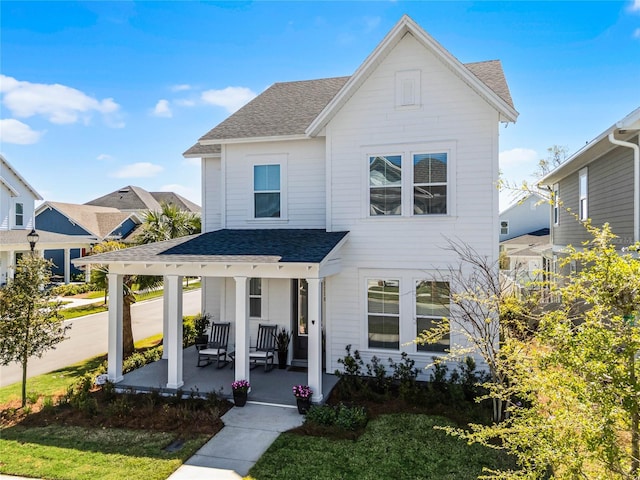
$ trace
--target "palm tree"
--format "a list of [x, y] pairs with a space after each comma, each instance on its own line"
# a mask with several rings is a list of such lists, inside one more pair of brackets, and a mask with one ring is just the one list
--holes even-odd
[[[123, 275], [123, 354], [125, 358], [134, 352], [134, 343], [131, 316], [131, 305], [136, 301], [134, 293], [134, 286], [143, 291], [153, 289], [162, 285], [162, 278], [156, 276], [134, 275]], [[108, 268], [101, 265], [93, 268], [91, 272], [91, 282], [99, 288], [104, 289], [107, 293], [108, 286], [108, 282], [107, 278]], [[127, 245], [116, 241], [107, 241], [93, 247], [91, 254], [98, 254], [127, 248]]]
[[145, 244], [172, 239], [201, 232], [201, 220], [200, 215], [187, 211], [179, 209], [175, 204], [162, 202], [160, 211], [148, 211], [142, 215], [143, 222], [142, 231], [138, 237], [138, 243]]

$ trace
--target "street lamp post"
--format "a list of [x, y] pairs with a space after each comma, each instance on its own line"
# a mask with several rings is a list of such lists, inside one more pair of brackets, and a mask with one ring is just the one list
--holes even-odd
[[34, 227], [32, 229], [27, 236], [28, 242], [29, 240], [30, 249], [32, 253], [33, 254], [35, 247], [35, 246], [39, 239], [39, 235], [36, 231]]

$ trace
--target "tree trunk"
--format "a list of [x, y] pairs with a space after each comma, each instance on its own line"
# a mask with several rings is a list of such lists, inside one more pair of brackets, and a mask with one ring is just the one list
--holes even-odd
[[[637, 478], [640, 467], [640, 424], [638, 403], [637, 396], [633, 396], [631, 407], [631, 441], [632, 453], [631, 478]], [[630, 383], [635, 391], [636, 380], [635, 367], [635, 351], [632, 347], [629, 357]]]
[[126, 358], [134, 352], [134, 342], [132, 328], [131, 309], [131, 305], [134, 301], [133, 295], [126, 294], [123, 299], [123, 357]]

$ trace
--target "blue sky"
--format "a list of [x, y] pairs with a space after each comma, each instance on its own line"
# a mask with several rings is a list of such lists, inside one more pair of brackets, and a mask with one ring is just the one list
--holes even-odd
[[[531, 174], [550, 145], [563, 145], [572, 153], [640, 105], [640, 0], [593, 2], [405, 2], [401, 1], [349, 2], [200, 2], [190, 1], [102, 2], [0, 2], [0, 151], [47, 201], [83, 203], [127, 185], [137, 185], [151, 191], [173, 190], [200, 204], [200, 165], [181, 154], [233, 111], [275, 82], [351, 75], [404, 13], [410, 16], [463, 63], [494, 59], [501, 59], [519, 116], [518, 122], [500, 130], [501, 169], [508, 181], [532, 180]], [[503, 194], [500, 207], [505, 207], [510, 198]]]

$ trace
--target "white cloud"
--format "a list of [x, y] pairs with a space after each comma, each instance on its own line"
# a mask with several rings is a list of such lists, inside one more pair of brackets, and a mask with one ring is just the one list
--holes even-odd
[[173, 103], [179, 106], [188, 107], [192, 107], [196, 105], [196, 101], [191, 99], [178, 99], [173, 101]]
[[640, 28], [636, 28], [633, 33], [632, 36], [633, 38], [640, 39]]
[[524, 165], [530, 165], [538, 160], [538, 155], [535, 150], [523, 148], [517, 148], [501, 152], [500, 152], [499, 156], [500, 168], [503, 169], [518, 167]]
[[164, 170], [162, 166], [150, 163], [151, 162], [139, 162], [124, 166], [119, 170], [113, 173], [111, 176], [117, 178], [147, 178], [156, 176]]
[[245, 87], [228, 87], [221, 90], [207, 90], [202, 93], [201, 97], [204, 102], [212, 105], [224, 107], [229, 113], [233, 113], [251, 100], [256, 97], [256, 93]]
[[0, 75], [0, 91], [3, 95], [2, 104], [16, 116], [22, 118], [27, 118], [37, 115], [47, 118], [53, 124], [66, 124], [75, 123], [81, 119], [88, 124], [94, 112], [102, 115], [107, 125], [118, 128], [124, 126], [123, 122], [118, 118], [120, 106], [111, 98], [100, 100], [89, 96], [77, 89], [58, 84], [43, 84], [17, 80], [12, 77]]
[[368, 33], [376, 29], [380, 23], [382, 18], [378, 17], [364, 17], [363, 20], [365, 27], [365, 32]]
[[168, 118], [172, 118], [172, 111], [169, 105], [169, 101], [165, 99], [161, 99], [156, 104], [152, 113], [154, 116]]
[[99, 154], [96, 159], [100, 161], [109, 161], [113, 160], [113, 157], [111, 155], [107, 154]]
[[630, 7], [629, 5], [629, 10], [634, 11], [640, 11], [640, 0], [632, 0]]
[[3, 143], [7, 143], [24, 145], [37, 143], [44, 132], [34, 131], [29, 125], [14, 119], [0, 119], [0, 141]]
[[176, 92], [190, 90], [192, 89], [192, 86], [187, 84], [179, 84], [171, 87], [171, 91]]

